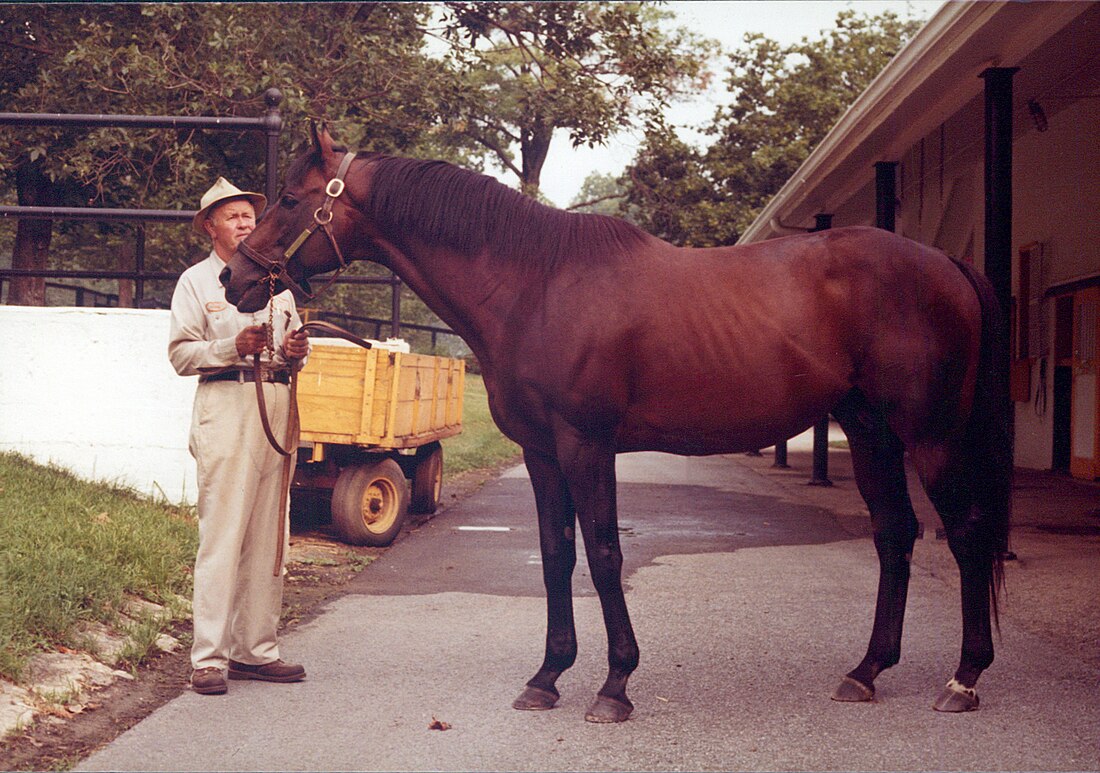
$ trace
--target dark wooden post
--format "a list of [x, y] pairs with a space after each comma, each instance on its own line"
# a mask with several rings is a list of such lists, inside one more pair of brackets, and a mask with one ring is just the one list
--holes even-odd
[[145, 268], [146, 229], [144, 223], [137, 223], [135, 238], [135, 268], [137, 275], [135, 283], [135, 292], [132, 302], [133, 308], [144, 308], [144, 296], [145, 282], [144, 278]]
[[773, 468], [784, 469], [789, 469], [787, 440], [779, 441], [775, 446]]
[[[813, 438], [813, 466], [812, 475], [809, 485], [818, 486], [833, 486], [832, 482], [828, 477], [828, 444], [829, 416], [827, 415], [814, 425]], [[826, 230], [832, 227], [832, 214], [816, 214], [814, 232]]]
[[987, 68], [981, 75], [985, 82], [985, 273], [992, 283], [1007, 319], [1011, 303], [1012, 233], [1012, 121], [1013, 77], [1019, 68], [995, 68]]
[[895, 231], [896, 193], [896, 162], [875, 162], [876, 178], [876, 227], [892, 232]]

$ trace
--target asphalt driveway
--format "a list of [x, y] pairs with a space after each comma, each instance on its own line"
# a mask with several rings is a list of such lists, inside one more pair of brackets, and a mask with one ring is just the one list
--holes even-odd
[[[914, 568], [902, 663], [880, 677], [874, 704], [838, 704], [828, 700], [836, 680], [862, 657], [869, 631], [878, 571], [871, 542], [855, 521], [789, 497], [787, 490], [731, 457], [696, 459], [640, 454], [620, 457], [620, 527], [626, 559], [627, 597], [643, 657], [629, 689], [636, 708], [631, 720], [615, 727], [584, 723], [584, 711], [605, 676], [606, 644], [599, 607], [581, 557], [575, 579], [580, 658], [558, 683], [563, 697], [551, 712], [516, 712], [509, 705], [541, 662], [545, 620], [533, 496], [519, 467], [406, 536], [360, 575], [351, 592], [283, 639], [284, 656], [307, 664], [309, 679], [293, 686], [233, 681], [227, 696], [182, 695], [82, 763], [86, 770], [1100, 770], [1100, 673], [1065, 650], [1005, 620], [997, 661], [980, 682], [982, 710], [964, 715], [937, 715], [930, 705], [955, 667], [960, 642], [957, 586], [950, 575]], [[918, 551], [945, 552], [947, 544], [925, 537]]]

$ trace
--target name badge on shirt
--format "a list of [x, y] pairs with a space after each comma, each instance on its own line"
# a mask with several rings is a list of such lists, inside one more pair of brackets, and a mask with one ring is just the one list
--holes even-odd
[[205, 307], [208, 312], [215, 313], [222, 311], [227, 307], [227, 303], [220, 301], [210, 301], [205, 304]]

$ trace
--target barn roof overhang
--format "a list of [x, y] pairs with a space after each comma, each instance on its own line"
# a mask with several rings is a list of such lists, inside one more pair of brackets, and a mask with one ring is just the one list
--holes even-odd
[[[1100, 2], [945, 2], [841, 117], [836, 125], [742, 234], [739, 243], [759, 241], [812, 227], [815, 214], [834, 212], [874, 179], [874, 163], [899, 160], [906, 150], [980, 96], [985, 85], [980, 75], [989, 68], [1028, 66], [1028, 93], [1047, 93], [1072, 78], [1075, 90], [1097, 90], [1097, 32], [1100, 28]], [[1087, 10], [1091, 18], [1086, 30], [1066, 37], [1061, 45], [1051, 45], [1051, 40]]]

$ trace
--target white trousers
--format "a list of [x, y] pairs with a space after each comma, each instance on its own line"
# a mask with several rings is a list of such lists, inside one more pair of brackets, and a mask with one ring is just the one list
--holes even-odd
[[[285, 529], [279, 534], [279, 505], [283, 458], [271, 448], [261, 426], [254, 384], [220, 381], [199, 384], [196, 391], [189, 447], [197, 462], [199, 541], [194, 573], [192, 666], [196, 669], [208, 667], [226, 668], [228, 659], [256, 665], [279, 659], [276, 633], [282, 605], [283, 567], [275, 575], [274, 566], [279, 541], [289, 542], [289, 515], [284, 521]], [[272, 431], [281, 444], [285, 441], [290, 392], [287, 384], [263, 384]]]

